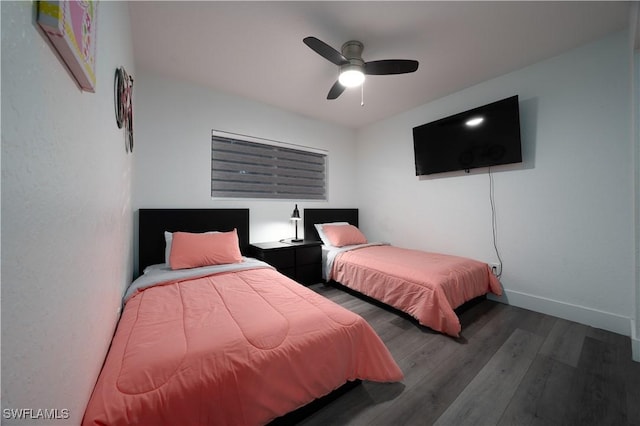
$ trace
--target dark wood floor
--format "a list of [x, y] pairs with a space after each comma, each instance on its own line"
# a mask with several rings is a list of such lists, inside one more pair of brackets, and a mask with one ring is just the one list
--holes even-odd
[[640, 364], [631, 360], [630, 338], [542, 314], [486, 300], [482, 301], [459, 312], [462, 325], [461, 338], [455, 339], [432, 331], [396, 313], [372, 304], [342, 290], [318, 283], [310, 288], [364, 317], [384, 341], [405, 375], [403, 383], [381, 384], [366, 381], [302, 421], [303, 425], [606, 425], [640, 425]]

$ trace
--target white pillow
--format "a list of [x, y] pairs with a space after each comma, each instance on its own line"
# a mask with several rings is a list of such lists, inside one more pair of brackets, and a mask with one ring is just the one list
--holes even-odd
[[[169, 261], [171, 250], [171, 246], [173, 238], [173, 233], [165, 231], [164, 233], [165, 241], [165, 263], [169, 265]], [[208, 231], [210, 232], [205, 232], [208, 233], [218, 233], [221, 231]]]
[[173, 235], [171, 232], [164, 231], [165, 243], [165, 263], [169, 263], [170, 254]]
[[324, 245], [329, 246], [331, 246], [331, 243], [325, 234], [322, 228], [325, 225], [349, 225], [349, 223], [347, 222], [331, 222], [333, 223], [314, 224], [320, 238]]

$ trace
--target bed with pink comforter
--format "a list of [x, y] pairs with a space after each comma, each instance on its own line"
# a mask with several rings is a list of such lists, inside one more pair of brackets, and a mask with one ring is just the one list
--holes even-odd
[[85, 413], [83, 425], [256, 425], [266, 423], [334, 390], [348, 381], [359, 379], [383, 382], [399, 381], [404, 376], [379, 337], [361, 317], [324, 298], [268, 267], [254, 267], [248, 269], [170, 280], [139, 288], [130, 294], [103, 368]]
[[329, 268], [327, 278], [407, 313], [417, 319], [419, 323], [446, 334], [457, 337], [462, 329], [454, 309], [474, 298], [491, 292], [499, 296], [502, 292], [500, 283], [490, 270], [487, 264], [468, 258], [401, 248], [388, 245], [367, 244], [362, 246], [341, 248], [338, 253], [329, 254], [332, 264]]

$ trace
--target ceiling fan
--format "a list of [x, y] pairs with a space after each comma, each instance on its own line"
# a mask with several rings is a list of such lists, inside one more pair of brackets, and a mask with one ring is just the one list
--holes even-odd
[[366, 75], [385, 75], [411, 73], [416, 71], [419, 65], [418, 61], [410, 60], [393, 59], [364, 62], [361, 55], [364, 47], [361, 42], [354, 40], [345, 42], [341, 49], [342, 53], [315, 37], [310, 36], [303, 39], [305, 44], [321, 56], [340, 67], [340, 72], [338, 81], [332, 86], [326, 98], [332, 100], [338, 98], [347, 87], [355, 87], [362, 84]]

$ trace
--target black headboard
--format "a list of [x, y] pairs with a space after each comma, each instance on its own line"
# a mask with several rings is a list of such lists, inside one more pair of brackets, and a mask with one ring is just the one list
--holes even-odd
[[347, 222], [355, 226], [358, 226], [358, 209], [352, 208], [340, 208], [336, 209], [304, 209], [304, 235], [306, 240], [319, 241], [320, 239], [314, 226], [314, 224], [336, 222]]
[[178, 231], [191, 232], [224, 231], [230, 231], [236, 228], [238, 233], [239, 243], [242, 253], [246, 255], [249, 244], [249, 209], [139, 209], [139, 264], [138, 271], [143, 271], [145, 267], [154, 264], [164, 263], [164, 256], [165, 246], [164, 231], [174, 232]]

